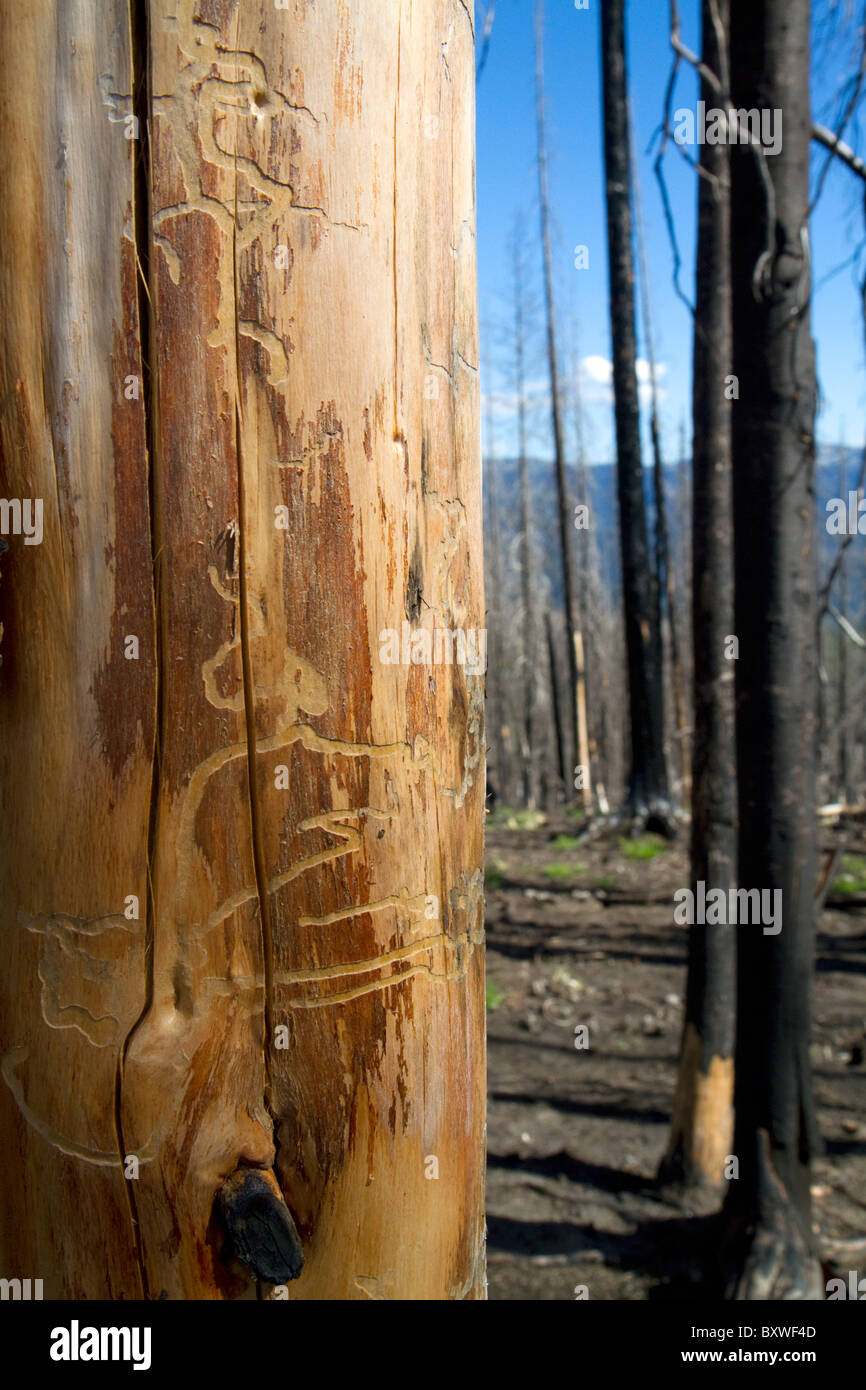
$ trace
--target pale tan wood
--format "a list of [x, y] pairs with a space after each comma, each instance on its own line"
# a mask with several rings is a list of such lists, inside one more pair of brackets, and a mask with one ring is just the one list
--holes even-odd
[[583, 807], [587, 815], [592, 814], [593, 796], [586, 701], [586, 683], [583, 633], [577, 630], [573, 635], [575, 655], [575, 667], [577, 675], [576, 702], [576, 723], [578, 738], [578, 760], [584, 772], [582, 792]]
[[[137, 1295], [141, 1288], [115, 1114], [115, 1092], [123, 1042], [145, 1003], [145, 930], [147, 842], [155, 704], [154, 639], [143, 400], [124, 397], [125, 378], [140, 375], [133, 221], [133, 143], [124, 137], [130, 90], [129, 9], [117, 0], [94, 7], [88, 0], [38, 1], [0, 7], [0, 317], [0, 496], [43, 500], [43, 541], [37, 546], [11, 535], [0, 584], [4, 632], [0, 678], [0, 921], [0, 1073], [0, 1123], [5, 1151], [0, 1223], [0, 1275], [43, 1280], [44, 1298]], [[124, 637], [139, 637], [139, 660], [124, 659]], [[140, 900], [138, 921], [123, 915], [129, 894]]]
[[[54, 839], [77, 844], [67, 883], [43, 850], [52, 796], [42, 784], [13, 799], [23, 827], [3, 857], [12, 903], [87, 916], [139, 891], [147, 920], [109, 935], [117, 1035], [99, 1051], [104, 1074], [52, 1053], [43, 1106], [52, 1126], [87, 1093], [108, 1150], [141, 1159], [136, 1180], [65, 1160], [84, 1196], [110, 1179], [115, 1200], [99, 1243], [118, 1246], [110, 1288], [84, 1219], [48, 1206], [39, 1231], [63, 1226], [86, 1296], [255, 1297], [247, 1266], [223, 1264], [216, 1201], [224, 1181], [247, 1165], [274, 1172], [301, 1236], [306, 1264], [290, 1298], [483, 1297], [484, 986], [482, 944], [483, 676], [456, 665], [386, 665], [379, 633], [401, 627], [480, 630], [483, 620], [474, 212], [473, 45], [470, 13], [460, 1], [359, 0], [331, 5], [154, 0], [132, 46], [134, 71], [150, 66], [150, 199], [131, 180], [130, 146], [117, 119], [86, 133], [97, 155], [116, 162], [100, 240], [82, 246], [88, 293], [89, 381], [103, 369], [101, 334], [126, 321], [135, 347], [136, 284], [112, 279], [118, 248], [132, 250], [133, 193], [150, 306], [148, 420], [135, 413], [137, 454], [96, 409], [113, 384], [87, 394], [90, 434], [76, 443], [76, 506], [87, 521], [74, 555], [44, 549], [32, 566], [46, 614], [60, 585], [57, 617], [30, 669], [11, 666], [21, 708], [9, 728], [44, 765], [43, 740], [65, 770], [65, 819]], [[16, 237], [17, 274], [2, 281], [7, 303], [32, 320], [18, 348], [25, 356], [67, 351], [60, 285], [40, 319], [31, 303], [53, 280], [32, 254]], [[113, 625], [142, 633], [142, 659], [113, 672], [99, 722], [86, 699]], [[100, 540], [123, 530], [124, 578], [135, 560], [137, 628], [119, 614]], [[30, 979], [8, 1036], [33, 1048], [35, 984], [14, 961], [15, 978]], [[30, 240], [65, 235], [61, 209], [38, 207]], [[119, 120], [131, 87], [128, 25], [117, 11], [128, 67], [113, 79]], [[16, 573], [3, 650], [28, 620]], [[23, 1143], [39, 1145], [7, 1086], [4, 1101]], [[97, 72], [108, 70], [96, 17], [88, 38]], [[3, 938], [36, 957], [32, 935], [17, 926]], [[21, 439], [4, 434], [4, 454], [26, 470]], [[144, 427], [151, 442], [152, 536], [149, 525]], [[31, 20], [35, 47], [53, 7], [42, 5]], [[103, 195], [85, 168], [75, 192]], [[132, 751], [114, 768], [111, 739]], [[42, 694], [40, 660], [58, 681]], [[61, 1297], [72, 1284], [53, 1258]], [[47, 146], [32, 109], [24, 123]], [[76, 98], [93, 120], [91, 88]]]

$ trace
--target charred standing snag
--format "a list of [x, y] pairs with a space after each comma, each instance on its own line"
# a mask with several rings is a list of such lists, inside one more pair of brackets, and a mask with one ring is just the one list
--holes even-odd
[[[559, 748], [560, 765], [567, 766], [567, 749], [572, 748], [575, 762], [582, 762], [588, 768], [588, 755], [580, 717], [579, 682], [576, 641], [579, 631], [579, 616], [575, 580], [573, 515], [568, 493], [562, 408], [562, 384], [558, 351], [551, 230], [544, 87], [544, 0], [535, 0], [535, 80], [538, 190], [544, 290], [544, 316], [548, 375], [550, 391], [550, 414], [555, 466], [557, 511], [566, 633], [566, 669], [568, 677], [568, 719], [558, 724], [558, 736], [568, 740]], [[565, 780], [566, 799], [570, 798], [571, 776]]]
[[736, 721], [739, 824], [739, 884], [782, 892], [783, 926], [776, 936], [740, 924], [738, 934], [734, 1152], [739, 1162], [739, 1178], [731, 1183], [727, 1207], [733, 1267], [731, 1293], [741, 1299], [806, 1299], [823, 1297], [822, 1276], [814, 1249], [810, 1196], [810, 1161], [819, 1148], [810, 1065], [815, 896], [815, 677], [814, 430], [816, 390], [810, 320], [810, 259], [808, 229], [810, 114], [809, 73], [810, 0], [754, 0], [731, 6], [731, 107], [774, 111], [783, 124], [781, 147], [772, 157], [746, 143], [732, 147], [732, 205], [733, 369], [741, 392], [732, 413], [735, 538]]
[[[736, 784], [734, 760], [734, 663], [725, 658], [725, 643], [733, 628], [733, 555], [731, 454], [731, 402], [724, 387], [731, 368], [730, 191], [729, 146], [721, 144], [700, 147], [703, 175], [697, 178], [698, 228], [694, 343], [692, 537], [693, 582], [694, 722], [690, 872], [692, 892], [699, 881], [726, 892], [736, 885]], [[726, 1159], [731, 1151], [735, 1013], [736, 938], [730, 926], [696, 922], [689, 927], [686, 1010], [671, 1135], [660, 1173], [662, 1179], [722, 1187]], [[726, 90], [729, 0], [702, 0], [702, 62]], [[700, 97], [711, 104], [714, 89], [704, 77]]]
[[625, 39], [625, 0], [601, 0], [604, 158], [606, 177], [607, 219], [620, 542], [630, 717], [630, 770], [624, 815], [643, 828], [674, 834], [665, 756], [659, 600], [654, 588], [650, 559], [642, 462], [636, 360], [637, 355], [632, 236], [630, 150]]

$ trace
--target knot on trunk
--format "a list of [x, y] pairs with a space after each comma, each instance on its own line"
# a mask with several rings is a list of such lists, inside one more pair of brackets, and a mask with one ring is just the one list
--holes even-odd
[[224, 1182], [219, 1193], [219, 1207], [230, 1239], [223, 1256], [234, 1256], [247, 1265], [260, 1280], [274, 1284], [284, 1284], [299, 1277], [304, 1263], [301, 1242], [292, 1216], [284, 1201], [277, 1180], [270, 1171], [241, 1167]]

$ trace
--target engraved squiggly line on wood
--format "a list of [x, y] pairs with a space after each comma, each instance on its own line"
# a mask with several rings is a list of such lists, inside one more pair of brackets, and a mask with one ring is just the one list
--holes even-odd
[[[374, 745], [326, 738], [299, 721], [300, 710], [321, 714], [329, 704], [321, 675], [291, 649], [283, 663], [286, 674], [294, 666], [302, 678], [290, 703], [284, 699], [284, 727], [256, 743], [256, 754], [289, 747], [297, 741], [309, 750], [332, 756], [397, 757], [405, 760], [410, 753], [413, 766], [435, 774], [435, 757], [422, 735], [411, 751], [407, 744]], [[370, 807], [336, 809], [306, 818], [298, 827], [299, 832], [320, 829], [342, 841], [298, 860], [268, 880], [267, 891], [273, 895], [308, 870], [360, 851], [362, 844], [361, 831], [345, 822], [367, 814], [389, 817], [391, 813]], [[247, 754], [247, 744], [239, 742], [213, 754], [196, 769], [188, 786], [181, 821], [182, 864], [191, 864], [195, 851], [194, 821], [208, 782], [224, 765]], [[454, 945], [442, 932], [427, 939], [424, 946], [411, 942], [364, 963], [347, 962], [318, 971], [280, 974], [275, 980], [285, 984], [363, 974], [399, 962], [438, 942]], [[437, 971], [427, 963], [323, 997], [309, 997], [293, 1001], [291, 1006], [306, 1008], [347, 1000], [422, 973], [437, 981], [460, 978], [466, 968], [462, 950], [458, 949], [458, 967]], [[216, 907], [203, 925], [181, 928], [186, 947], [221, 925], [233, 912], [257, 896], [256, 885], [251, 882], [240, 887]], [[362, 904], [354, 904], [319, 918], [305, 917], [300, 925], [322, 926], [392, 907], [397, 908], [409, 895], [405, 888], [400, 895], [390, 895]], [[202, 667], [207, 699], [217, 707], [236, 706], [236, 697], [219, 696], [215, 676], [228, 654], [241, 644], [238, 631]], [[465, 522], [465, 509], [460, 499], [438, 499], [434, 499], [451, 524], [451, 544], [444, 547], [442, 569], [447, 575]], [[445, 789], [461, 806], [480, 758], [478, 711], [470, 698], [469, 732], [475, 735], [476, 750], [466, 756], [461, 788]], [[222, 585], [214, 565], [207, 570], [213, 588], [227, 602], [237, 607], [240, 597]], [[230, 982], [228, 989], [210, 977], [209, 984], [223, 992], [260, 985], [259, 981]], [[252, 609], [252, 638], [265, 635], [264, 616]], [[256, 684], [254, 695], [281, 693], [284, 697], [292, 687], [283, 681], [276, 692]], [[419, 909], [427, 895], [417, 894], [411, 904]], [[474, 933], [465, 938], [470, 953], [474, 944]], [[180, 901], [186, 897], [185, 875], [181, 884]], [[470, 682], [476, 695], [479, 681]]]
[[322, 926], [331, 925], [338, 921], [347, 919], [374, 911], [380, 911], [391, 906], [398, 910], [398, 918], [403, 913], [421, 912], [425, 909], [428, 895], [421, 893], [411, 896], [405, 887], [398, 893], [389, 895], [366, 904], [356, 904], [319, 916], [303, 916], [298, 919], [298, 926]]
[[[185, 189], [184, 199], [158, 209], [153, 218], [154, 230], [161, 229], [174, 218], [196, 210], [212, 218], [223, 236], [235, 242], [235, 256], [272, 231], [277, 215], [292, 214], [314, 217], [328, 227], [361, 232], [366, 226], [333, 218], [323, 206], [299, 203], [292, 183], [237, 149], [220, 144], [218, 128], [228, 116], [251, 119], [258, 126], [286, 117], [319, 125], [318, 117], [305, 105], [292, 102], [286, 94], [271, 85], [263, 59], [248, 51], [222, 46], [214, 26], [196, 17], [191, 3], [187, 0], [178, 8], [179, 48], [187, 62], [177, 73], [177, 91], [153, 97], [154, 114], [169, 119], [173, 143]], [[268, 381], [279, 390], [288, 380], [288, 358], [283, 340], [268, 326], [249, 320], [234, 321], [234, 257], [219, 257], [220, 306], [217, 325], [208, 338], [208, 345], [230, 348], [235, 330], [262, 345], [272, 358]], [[258, 198], [243, 200], [236, 207], [252, 214], [244, 225], [236, 225], [234, 197], [222, 199], [203, 190], [201, 165], [202, 154], [207, 163], [227, 173], [233, 186], [240, 168]], [[173, 283], [179, 283], [182, 260], [165, 229], [155, 236], [155, 243], [165, 254]], [[222, 305], [232, 305], [232, 320], [224, 319]], [[224, 76], [228, 68], [247, 76]]]
[[[20, 1082], [16, 1073], [21, 1064], [29, 1058], [29, 1049], [25, 1046], [10, 1049], [0, 1060], [0, 1073], [27, 1124], [50, 1146], [65, 1154], [96, 1166], [111, 1167], [123, 1167], [126, 1158], [115, 1151], [102, 1151], [82, 1145], [68, 1138], [41, 1119], [28, 1105]], [[135, 1153], [140, 1165], [152, 1162], [154, 1155], [152, 1137]]]
[[[322, 996], [307, 996], [291, 999], [288, 1005], [294, 1009], [312, 1009], [345, 1002], [375, 991], [382, 990], [423, 974], [437, 983], [462, 979], [465, 973], [465, 965], [459, 964], [453, 968], [437, 971], [429, 964], [418, 964], [407, 970]], [[422, 941], [384, 953], [368, 961], [349, 963], [308, 971], [277, 973], [273, 982], [283, 984], [317, 982], [363, 974], [409, 958], [423, 950], [449, 943], [443, 932]]]
[[76, 918], [62, 913], [30, 915], [20, 911], [19, 919], [28, 931], [43, 938], [43, 953], [36, 969], [41, 987], [40, 1004], [43, 1021], [52, 1029], [75, 1028], [91, 1044], [99, 1048], [109, 1046], [116, 1041], [120, 1030], [120, 1021], [112, 1012], [96, 1015], [79, 1001], [61, 1001], [60, 994], [63, 978], [61, 955], [82, 960], [96, 970], [105, 965], [88, 947], [87, 942], [113, 929], [136, 935], [137, 925], [119, 914], [88, 918]]

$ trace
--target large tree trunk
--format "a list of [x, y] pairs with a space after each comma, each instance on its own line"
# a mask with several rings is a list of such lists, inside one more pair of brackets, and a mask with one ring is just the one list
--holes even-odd
[[658, 605], [653, 602], [653, 585], [649, 555], [640, 434], [636, 362], [636, 341], [630, 193], [631, 187], [624, 16], [624, 0], [602, 0], [601, 22], [604, 147], [610, 280], [610, 309], [613, 353], [620, 543], [629, 694], [631, 758], [626, 811], [667, 831], [670, 811], [664, 748], [664, 724]]
[[[700, 882], [727, 895], [736, 882], [736, 789], [734, 771], [734, 662], [726, 657], [726, 640], [733, 632], [733, 552], [731, 462], [731, 403], [726, 382], [731, 370], [730, 193], [729, 149], [724, 144], [701, 147], [701, 164], [706, 174], [698, 179], [698, 231], [693, 392], [692, 574], [693, 578], [694, 726], [691, 843], [691, 890]], [[731, 926], [696, 923], [689, 928], [687, 992], [683, 1040], [671, 1136], [662, 1175], [721, 1187], [733, 1135], [732, 1093], [735, 1020], [735, 937]], [[728, 0], [704, 0], [702, 9], [703, 63], [727, 87]], [[714, 90], [704, 79], [700, 98], [712, 107]], [[713, 21], [714, 10], [723, 28], [721, 45]]]
[[[244, 1298], [297, 1274], [296, 1226], [305, 1264], [289, 1295], [312, 1299], [483, 1297], [484, 994], [482, 940], [483, 672], [469, 665], [389, 663], [385, 630], [483, 626], [473, 175], [473, 33], [462, 0], [412, 9], [393, 0], [278, 7], [270, 0], [155, 0], [127, 3], [42, 0], [3, 11], [0, 167], [2, 492], [45, 499], [44, 543], [4, 557], [0, 767], [2, 794], [2, 1125], [10, 1170], [1, 1213], [4, 1276], [43, 1276], [46, 1298]], [[243, 1241], [243, 1210], [251, 1201], [273, 1233], [277, 1256]]]
[[736, 672], [739, 824], [739, 885], [782, 892], [782, 921], [779, 933], [766, 935], [761, 925], [738, 926], [735, 1152], [740, 1176], [732, 1186], [728, 1204], [737, 1240], [738, 1298], [757, 1299], [822, 1297], [822, 1279], [814, 1253], [810, 1202], [810, 1160], [818, 1144], [809, 1059], [814, 941], [815, 838], [814, 765], [815, 732], [814, 357], [809, 314], [810, 276], [807, 229], [810, 122], [809, 73], [809, 0], [755, 0], [732, 7], [731, 74], [733, 108], [782, 110], [784, 125], [780, 152], [765, 159], [773, 191], [772, 211], [754, 152], [744, 145], [732, 151], [732, 254], [734, 369], [741, 393], [733, 415], [736, 625], [740, 653]]

